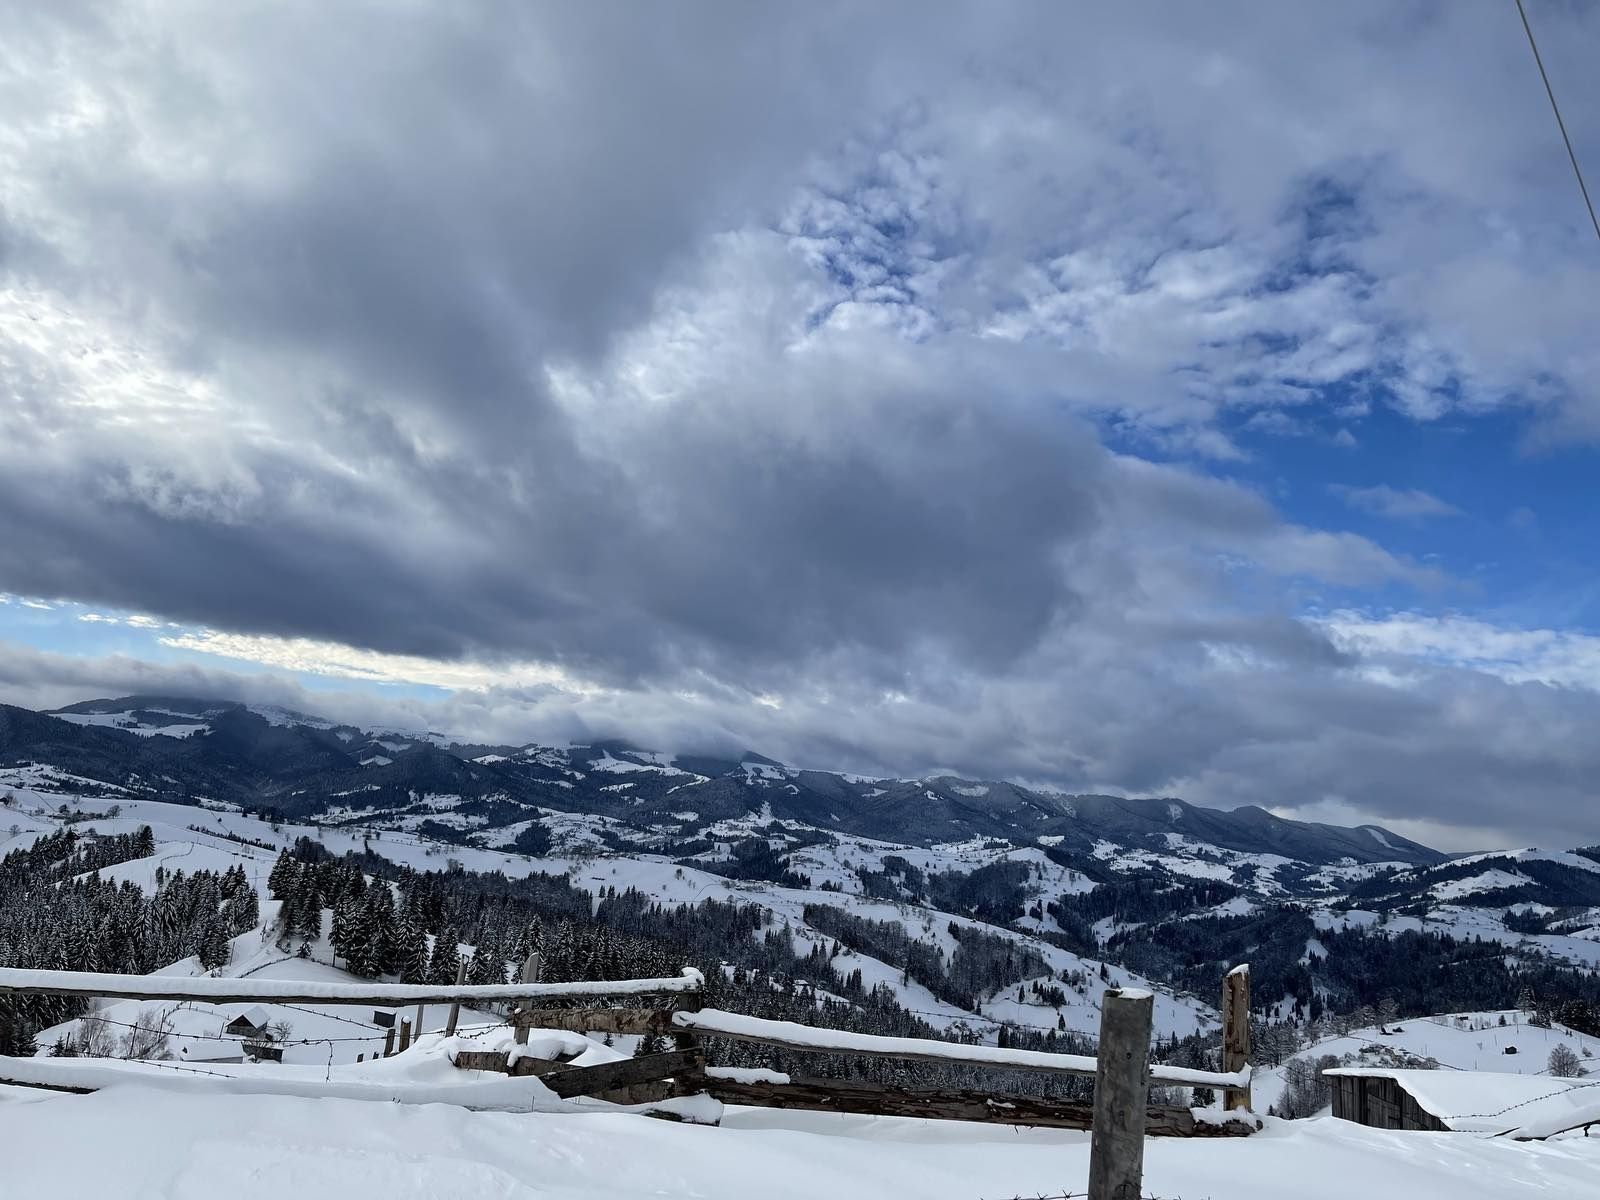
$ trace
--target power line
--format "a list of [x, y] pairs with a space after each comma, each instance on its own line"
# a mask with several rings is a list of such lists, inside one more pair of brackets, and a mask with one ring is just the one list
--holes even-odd
[[1543, 62], [1523, 5], [1523, 0], [1516, 0], [1518, 11], [1555, 116], [1597, 238], [1600, 238], [1600, 221], [1590, 196]]

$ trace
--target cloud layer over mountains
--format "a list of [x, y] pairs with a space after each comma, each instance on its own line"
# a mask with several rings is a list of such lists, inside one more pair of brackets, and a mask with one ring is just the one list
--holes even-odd
[[[0, 644], [0, 691], [26, 703], [157, 688], [240, 692], [507, 738], [615, 733], [666, 743], [746, 744], [799, 763], [908, 773], [931, 769], [1373, 818], [1449, 842], [1514, 828], [1565, 839], [1600, 838], [1586, 804], [1599, 767], [1597, 674], [1486, 657], [1446, 615], [1471, 589], [1447, 571], [1341, 529], [1294, 524], [1264, 494], [1225, 477], [1245, 428], [1350, 443], [1375, 406], [1415, 419], [1515, 409], [1543, 440], [1589, 439], [1600, 427], [1592, 299], [1600, 273], [1517, 28], [1486, 5], [1212, 6], [1147, 14], [1053, 6], [447, 5], [149, 4], [5, 6], [0, 107], [0, 590], [173, 622], [151, 662]], [[1574, 47], [1600, 34], [1600, 13], [1540, 13], [1574, 112], [1600, 110], [1600, 84]], [[307, 697], [277, 674], [433, 684], [453, 691], [428, 705], [372, 693]], [[1366, 489], [1350, 505], [1420, 518], [1451, 511], [1429, 495]], [[1414, 613], [1412, 638], [1363, 613], [1372, 605]]]

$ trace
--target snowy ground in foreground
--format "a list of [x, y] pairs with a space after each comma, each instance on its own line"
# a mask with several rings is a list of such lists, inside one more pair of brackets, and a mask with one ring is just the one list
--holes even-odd
[[[6, 1196], [94, 1197], [98, 1200], [342, 1200], [378, 1195], [388, 1200], [520, 1200], [551, 1196], [606, 1200], [644, 1196], [779, 1200], [873, 1200], [898, 1196], [979, 1200], [1082, 1190], [1089, 1160], [1087, 1134], [906, 1120], [731, 1109], [722, 1128], [684, 1126], [635, 1116], [474, 1113], [443, 1105], [416, 1106], [286, 1097], [188, 1095], [129, 1087], [20, 1104], [0, 1094], [0, 1151]], [[1323, 1119], [1293, 1123], [1270, 1122], [1265, 1132], [1244, 1140], [1153, 1140], [1147, 1144], [1146, 1193], [1186, 1200], [1265, 1200], [1403, 1196], [1418, 1200], [1487, 1200], [1518, 1196], [1600, 1197], [1600, 1139], [1521, 1144], [1457, 1134], [1390, 1133]]]

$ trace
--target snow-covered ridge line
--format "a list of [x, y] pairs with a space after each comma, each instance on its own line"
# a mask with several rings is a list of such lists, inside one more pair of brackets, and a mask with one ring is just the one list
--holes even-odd
[[[675, 1029], [815, 1051], [910, 1059], [933, 1059], [1016, 1069], [1094, 1076], [1097, 1072], [1097, 1060], [1089, 1056], [955, 1043], [925, 1039], [878, 1036], [749, 1017], [712, 1009], [692, 1013], [680, 1011], [672, 1016]], [[1155, 1064], [1150, 1067], [1151, 1083], [1243, 1090], [1249, 1084], [1250, 1068], [1231, 1073], [1211, 1072]]]
[[697, 969], [687, 968], [677, 977], [609, 981], [452, 986], [366, 983], [350, 984], [286, 980], [246, 980], [210, 977], [192, 978], [0, 968], [0, 993], [108, 996], [145, 1000], [196, 1000], [247, 1003], [305, 1003], [332, 1002], [384, 1005], [515, 1002], [524, 999], [583, 997], [604, 998], [653, 996], [700, 992], [705, 979]]

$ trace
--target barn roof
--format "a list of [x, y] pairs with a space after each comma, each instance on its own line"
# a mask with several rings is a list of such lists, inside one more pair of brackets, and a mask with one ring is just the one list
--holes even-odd
[[261, 1029], [271, 1022], [273, 1018], [271, 1013], [266, 1009], [260, 1006], [254, 1006], [244, 1010], [230, 1019], [228, 1023], [230, 1026], [240, 1021], [244, 1021], [254, 1028]]
[[[1496, 1072], [1403, 1069], [1372, 1067], [1342, 1067], [1325, 1070], [1327, 1076], [1384, 1078], [1396, 1081], [1423, 1109], [1454, 1131], [1503, 1133], [1560, 1120], [1586, 1109], [1600, 1108], [1600, 1082]], [[1561, 1127], [1582, 1123], [1581, 1115]]]

